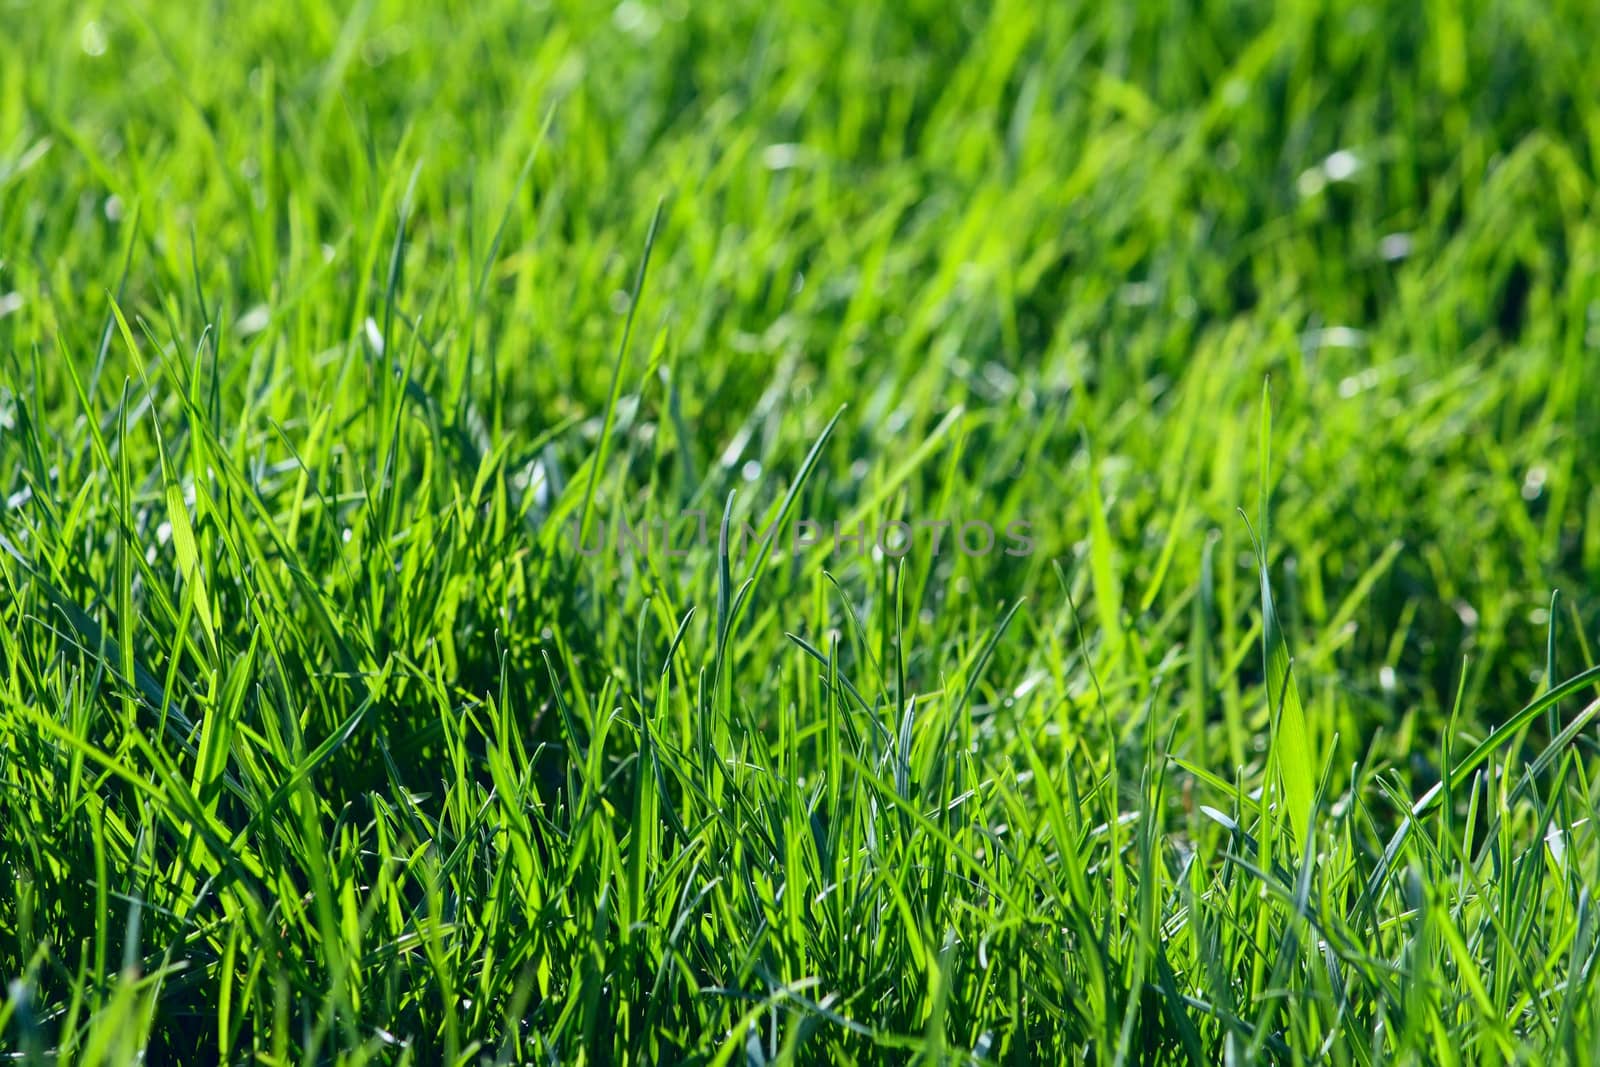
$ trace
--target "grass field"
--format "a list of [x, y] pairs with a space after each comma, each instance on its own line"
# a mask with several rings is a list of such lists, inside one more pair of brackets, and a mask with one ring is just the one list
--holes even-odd
[[1583, 1061], [1600, 1043], [1600, 784], [1600, 119], [1592, 3], [1239, 4], [622, 0], [621, 4], [290, 0], [260, 5], [0, 0], [0, 977], [4, 1063], [1436, 1063]]

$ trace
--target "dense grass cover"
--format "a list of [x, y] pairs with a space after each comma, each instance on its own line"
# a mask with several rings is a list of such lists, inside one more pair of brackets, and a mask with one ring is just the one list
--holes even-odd
[[[1582, 1057], [1600, 1041], [1595, 800], [1600, 564], [1600, 91], [1593, 77], [1594, 4], [1350, 5], [723, 2], [86, 4], [0, 0], [0, 974], [0, 1048], [23, 1063], [950, 1062], [1459, 1063]], [[850, 535], [942, 520], [997, 530], [992, 552], [916, 534], [877, 548]]]

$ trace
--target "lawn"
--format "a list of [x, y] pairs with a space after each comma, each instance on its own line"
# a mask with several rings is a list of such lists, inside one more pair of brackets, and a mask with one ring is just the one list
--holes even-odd
[[1592, 72], [1600, 9], [1589, 3], [1160, 3], [398, 0], [161, 3], [0, 0], [0, 1060], [25, 1064], [1019, 1063], [1390, 1064], [1583, 1061], [1600, 1045], [1600, 722], [1600, 86]]

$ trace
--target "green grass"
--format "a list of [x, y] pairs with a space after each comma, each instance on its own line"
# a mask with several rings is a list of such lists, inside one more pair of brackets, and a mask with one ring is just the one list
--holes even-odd
[[[1587, 3], [1428, 3], [1411, 12], [1337, 4], [643, 2], [64, 3], [0, 0], [0, 968], [4, 1063], [1059, 1062], [1483, 1063], [1581, 1058], [1600, 1041], [1600, 849], [1594, 818], [1600, 698], [1600, 93], [1591, 74], [1600, 10]], [[1031, 524], [1030, 555], [789, 549], [801, 520], [854, 530], [896, 520]], [[580, 553], [572, 534], [695, 522], [710, 532], [687, 552]]]

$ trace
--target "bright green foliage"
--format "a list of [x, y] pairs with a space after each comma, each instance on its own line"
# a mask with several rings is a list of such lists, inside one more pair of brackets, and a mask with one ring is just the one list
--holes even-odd
[[[60, 1064], [676, 1062], [1474, 1063], [1583, 1056], [1600, 1041], [1595, 770], [1600, 551], [1600, 8], [1590, 3], [1240, 4], [952, 2], [383, 0], [246, 4], [0, 0], [0, 979], [0, 1052]], [[1030, 523], [1031, 553], [971, 555], [924, 529], [903, 558], [833, 541], [892, 521]], [[622, 523], [651, 546], [617, 551]]]

